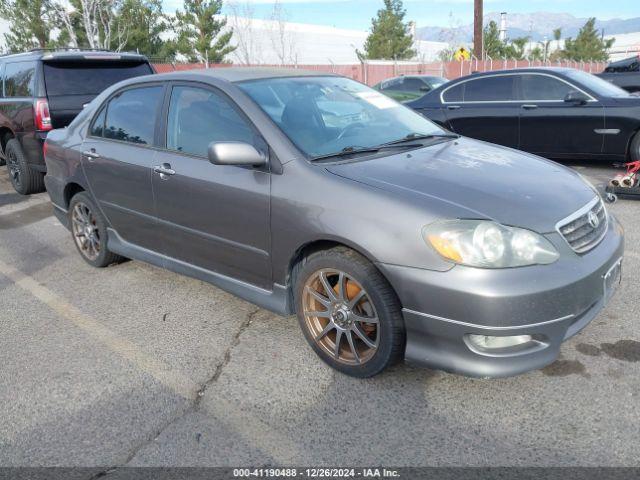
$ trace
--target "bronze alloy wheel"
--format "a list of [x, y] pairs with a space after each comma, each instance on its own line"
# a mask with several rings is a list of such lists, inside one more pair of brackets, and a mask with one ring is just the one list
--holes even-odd
[[100, 254], [102, 246], [96, 219], [89, 206], [82, 202], [79, 202], [74, 205], [71, 218], [72, 222], [72, 231], [74, 239], [81, 253], [88, 259], [92, 261], [96, 260]]
[[377, 351], [380, 339], [380, 327], [378, 315], [368, 294], [359, 283], [344, 272], [332, 269], [322, 269], [312, 274], [304, 285], [302, 300], [304, 321], [316, 344], [334, 358], [337, 362], [347, 365], [362, 365], [371, 359]]

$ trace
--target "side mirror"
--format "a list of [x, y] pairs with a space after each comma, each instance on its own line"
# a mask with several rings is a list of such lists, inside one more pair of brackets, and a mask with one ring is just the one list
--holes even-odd
[[424, 85], [426, 86], [421, 86], [419, 90], [423, 92], [427, 92], [431, 91], [431, 87]]
[[583, 105], [587, 103], [589, 99], [584, 93], [577, 91], [571, 91], [565, 96], [564, 102], [576, 105]]
[[262, 154], [253, 146], [247, 143], [239, 142], [211, 142], [208, 147], [208, 158], [211, 163], [217, 165], [255, 166], [261, 166], [266, 165], [267, 161], [266, 157]]

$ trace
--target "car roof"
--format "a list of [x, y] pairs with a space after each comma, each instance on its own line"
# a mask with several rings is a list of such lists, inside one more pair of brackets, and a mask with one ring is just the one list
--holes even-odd
[[548, 73], [565, 74], [575, 70], [576, 69], [565, 67], [526, 67], [522, 68], [517, 68], [473, 73], [469, 75], [455, 79], [458, 80], [488, 76], [499, 74], [539, 73]]
[[161, 77], [177, 80], [183, 79], [187, 80], [196, 77], [206, 77], [224, 80], [232, 83], [252, 80], [256, 80], [274, 78], [299, 77], [324, 76], [339, 76], [334, 74], [318, 71], [290, 68], [258, 67], [222, 67], [218, 68], [200, 69], [162, 74]]
[[0, 61], [21, 60], [37, 60], [41, 59], [45, 61], [66, 61], [103, 60], [112, 61], [116, 60], [148, 62], [147, 58], [143, 55], [135, 53], [123, 52], [114, 52], [101, 50], [83, 49], [35, 49], [28, 52], [0, 56]]

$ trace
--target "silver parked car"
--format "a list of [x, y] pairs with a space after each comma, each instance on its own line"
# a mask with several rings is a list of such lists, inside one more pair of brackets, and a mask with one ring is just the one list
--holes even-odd
[[605, 305], [620, 280], [624, 232], [591, 185], [569, 169], [539, 157], [451, 134], [418, 114], [374, 90], [346, 78], [296, 70], [234, 68], [141, 77], [119, 83], [96, 98], [67, 129], [51, 131], [46, 142], [47, 187], [58, 217], [71, 231], [73, 240], [84, 260], [100, 268], [128, 256], [210, 282], [260, 306], [284, 315], [295, 313], [310, 345], [327, 364], [349, 375], [367, 377], [404, 358], [422, 365], [474, 376], [507, 376], [542, 367], [556, 359], [562, 342], [584, 328]]

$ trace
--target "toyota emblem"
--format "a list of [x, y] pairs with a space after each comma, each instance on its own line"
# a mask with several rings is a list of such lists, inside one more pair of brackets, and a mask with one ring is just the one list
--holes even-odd
[[588, 213], [588, 222], [590, 226], [594, 229], [595, 229], [599, 226], [600, 222], [600, 221], [597, 215], [592, 211]]

